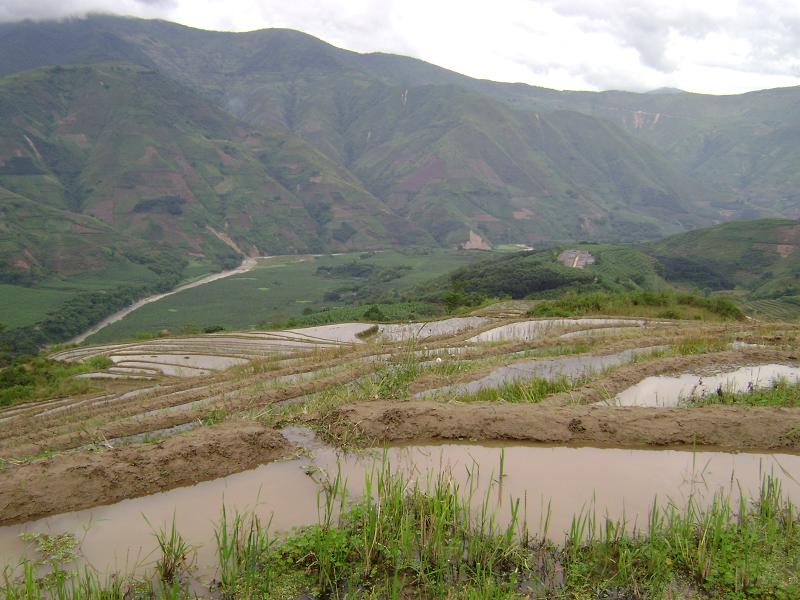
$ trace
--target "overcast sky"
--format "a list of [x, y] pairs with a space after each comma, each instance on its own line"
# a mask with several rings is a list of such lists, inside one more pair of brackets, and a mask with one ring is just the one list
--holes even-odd
[[558, 89], [622, 89], [640, 91], [663, 87], [676, 87], [695, 92], [726, 94], [774, 87], [800, 85], [800, 0], [328, 0], [0, 0], [0, 21], [68, 17], [97, 11], [151, 18], [161, 18], [200, 28], [239, 31], [271, 27], [286, 27], [304, 31], [341, 47], [363, 52], [380, 51], [409, 55], [471, 76], [502, 81], [518, 81]]

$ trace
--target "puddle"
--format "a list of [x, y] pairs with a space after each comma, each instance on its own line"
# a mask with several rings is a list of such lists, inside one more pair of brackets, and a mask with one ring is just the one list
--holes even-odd
[[[151, 380], [154, 378], [149, 376], [131, 374], [131, 375], [107, 372], [90, 372], [79, 374], [74, 376], [75, 379], [102, 379], [125, 380], [141, 380], [146, 381]], [[138, 363], [130, 363], [131, 365], [140, 366]]]
[[647, 322], [643, 320], [586, 318], [584, 319], [552, 319], [536, 320], [507, 324], [481, 333], [466, 341], [471, 342], [530, 341], [558, 331], [563, 328], [577, 326], [616, 326], [643, 327]]
[[[184, 377], [206, 376], [212, 374], [211, 370], [185, 366], [140, 361], [126, 361], [116, 363], [120, 366], [126, 366], [136, 368], [147, 368], [156, 369], [161, 373], [167, 376]], [[119, 376], [128, 379], [153, 379], [149, 377], [129, 376]]]
[[580, 330], [563, 334], [559, 336], [559, 339], [571, 339], [587, 337], [617, 335], [637, 333], [637, 328], [628, 326], [629, 327], [603, 327], [590, 329]]
[[133, 361], [157, 363], [152, 367], [158, 369], [162, 365], [184, 366], [204, 369], [223, 370], [230, 367], [247, 363], [247, 359], [226, 356], [195, 354], [129, 354], [117, 354], [110, 356], [110, 359], [117, 364], [128, 364]]
[[491, 319], [484, 317], [458, 317], [437, 321], [419, 323], [380, 325], [379, 339], [395, 341], [408, 341], [414, 339], [421, 339], [449, 335], [454, 335], [489, 323]]
[[363, 341], [356, 336], [372, 327], [370, 323], [345, 323], [333, 324], [297, 329], [289, 329], [284, 333], [293, 334], [319, 340], [344, 343], [352, 343], [357, 344]]
[[[703, 504], [719, 491], [738, 495], [739, 484], [748, 494], [756, 494], [763, 474], [784, 472], [783, 491], [796, 501], [800, 501], [800, 456], [707, 452], [633, 450], [507, 445], [467, 445], [450, 444], [397, 447], [387, 450], [393, 468], [408, 471], [424, 482], [431, 473], [446, 469], [458, 480], [465, 481], [467, 469], [476, 469], [478, 503], [498, 472], [501, 446], [505, 449], [503, 489], [493, 489], [499, 503], [499, 521], [507, 519], [508, 497], [526, 498], [527, 521], [532, 532], [538, 533], [551, 504], [549, 538], [560, 544], [574, 514], [593, 508], [599, 517], [626, 518], [629, 527], [646, 528], [648, 512], [656, 497], [683, 505], [691, 495]], [[74, 533], [81, 541], [82, 561], [101, 572], [141, 573], [157, 559], [151, 527], [162, 528], [175, 517], [177, 527], [186, 540], [198, 548], [198, 580], [208, 582], [215, 574], [214, 530], [224, 501], [229, 511], [253, 511], [265, 519], [272, 517], [271, 532], [284, 532], [293, 527], [316, 522], [318, 484], [305, 473], [312, 470], [335, 474], [338, 458], [352, 494], [359, 494], [365, 473], [380, 452], [341, 456], [303, 430], [291, 432], [293, 440], [310, 450], [310, 457], [273, 463], [221, 479], [88, 510], [60, 515], [24, 524], [0, 528], [0, 556], [9, 561], [28, 554], [30, 548], [18, 538], [21, 532]]]
[[746, 391], [750, 388], [769, 387], [778, 379], [784, 378], [794, 382], [800, 381], [800, 368], [774, 364], [744, 367], [734, 371], [708, 376], [689, 374], [677, 376], [659, 376], [647, 377], [637, 384], [620, 393], [612, 401], [602, 401], [599, 405], [658, 407], [677, 407], [686, 399], [692, 396], [704, 396], [708, 394], [716, 394], [718, 389], [729, 393]]
[[485, 388], [495, 388], [507, 383], [534, 378], [554, 379], [562, 376], [572, 380], [600, 371], [606, 368], [617, 366], [630, 362], [635, 356], [647, 354], [653, 351], [658, 347], [647, 347], [628, 350], [618, 353], [604, 356], [582, 355], [553, 359], [543, 359], [522, 361], [497, 368], [483, 378], [468, 382], [420, 392], [415, 395], [417, 399], [446, 394], [458, 395], [473, 393]]

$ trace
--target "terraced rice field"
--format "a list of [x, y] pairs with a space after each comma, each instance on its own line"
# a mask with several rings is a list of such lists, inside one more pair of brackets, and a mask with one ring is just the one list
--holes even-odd
[[[800, 409], [776, 407], [662, 405], [651, 400], [658, 394], [625, 392], [658, 377], [689, 376], [708, 381], [706, 393], [715, 393], [718, 375], [747, 367], [742, 383], [757, 385], [755, 374], [764, 364], [789, 378], [798, 373], [800, 328], [785, 324], [723, 323], [611, 318], [525, 320], [522, 305], [509, 304], [471, 316], [426, 323], [392, 324], [348, 323], [300, 329], [161, 338], [142, 342], [69, 348], [52, 355], [61, 361], [79, 361], [101, 355], [110, 358], [114, 365], [86, 375], [100, 384], [103, 392], [18, 405], [0, 412], [0, 534], [0, 548], [16, 552], [19, 532], [51, 527], [78, 530], [87, 519], [118, 518], [125, 512], [123, 500], [174, 490], [132, 506], [157, 520], [193, 498], [201, 499], [207, 513], [224, 496], [229, 477], [261, 482], [262, 501], [282, 513], [276, 522], [288, 527], [309, 522], [309, 499], [321, 485], [304, 474], [331, 470], [338, 450], [383, 445], [412, 445], [410, 464], [436, 467], [429, 459], [435, 444], [471, 441], [471, 450], [444, 447], [453, 461], [483, 454], [499, 443], [540, 449], [520, 451], [519, 466], [535, 460], [562, 470], [585, 461], [627, 461], [647, 471], [657, 468], [658, 455], [634, 454], [643, 448], [676, 450], [676, 478], [692, 450], [721, 452], [716, 464], [727, 464], [727, 452], [800, 453]], [[569, 493], [583, 500], [592, 497], [592, 478], [579, 478]], [[201, 597], [216, 574], [210, 556], [202, 568]], [[242, 509], [256, 501], [248, 495], [259, 486], [251, 481], [233, 503]], [[132, 546], [114, 541], [115, 558], [102, 568], [120, 570], [119, 556]], [[345, 453], [346, 467], [354, 478], [365, 464]], [[634, 485], [645, 507], [652, 489]], [[514, 489], [527, 494], [530, 479], [521, 478]], [[87, 544], [87, 553], [93, 549], [112, 542], [102, 538]], [[195, 533], [207, 544], [210, 533], [198, 525]], [[633, 471], [621, 470], [620, 479], [635, 482]], [[585, 459], [576, 459], [575, 448], [588, 448]], [[781, 465], [793, 465], [796, 457], [779, 459]], [[758, 464], [757, 454], [741, 463]], [[207, 488], [186, 487], [208, 480]], [[718, 475], [730, 479], [726, 466]]]

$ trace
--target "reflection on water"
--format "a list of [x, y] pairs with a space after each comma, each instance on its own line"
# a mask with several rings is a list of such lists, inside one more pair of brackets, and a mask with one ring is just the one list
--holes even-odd
[[414, 397], [423, 398], [445, 394], [461, 395], [475, 393], [484, 388], [495, 388], [511, 382], [523, 382], [527, 379], [539, 378], [553, 380], [563, 376], [571, 381], [594, 374], [608, 368], [619, 366], [629, 362], [637, 356], [649, 354], [662, 347], [647, 347], [626, 350], [618, 353], [598, 356], [594, 355], [582, 355], [548, 359], [538, 359], [518, 362], [496, 368], [484, 377], [472, 381], [419, 392]]
[[[739, 485], [748, 493], [756, 493], [763, 474], [784, 474], [784, 491], [796, 501], [800, 500], [800, 455], [729, 454], [714, 452], [661, 451], [502, 445], [467, 445], [449, 444], [394, 447], [386, 452], [392, 468], [408, 471], [424, 482], [432, 473], [447, 469], [455, 479], [464, 481], [470, 469], [478, 482], [478, 499], [498, 477], [501, 446], [505, 451], [503, 485], [494, 487], [502, 521], [511, 498], [523, 498], [530, 530], [538, 533], [550, 510], [549, 538], [561, 543], [575, 513], [594, 509], [599, 517], [624, 518], [630, 527], [646, 528], [648, 511], [656, 497], [682, 504], [691, 496], [708, 501], [717, 491], [738, 495]], [[382, 451], [343, 456], [303, 433], [308, 456], [270, 464], [225, 478], [84, 511], [55, 516], [20, 525], [0, 528], [0, 556], [9, 561], [28, 552], [29, 547], [18, 539], [21, 532], [73, 532], [81, 541], [83, 561], [102, 572], [130, 572], [151, 567], [157, 558], [151, 527], [161, 528], [175, 519], [180, 533], [198, 549], [198, 579], [208, 581], [215, 575], [214, 530], [224, 502], [229, 511], [253, 511], [271, 522], [273, 533], [316, 521], [319, 486], [307, 473], [334, 474], [340, 466], [353, 495], [359, 494], [365, 474]]]
[[683, 401], [693, 396], [701, 397], [710, 394], [716, 394], [718, 390], [727, 393], [743, 392], [749, 389], [769, 387], [777, 380], [784, 378], [792, 382], [800, 381], [800, 368], [774, 364], [738, 368], [734, 371], [708, 376], [686, 374], [678, 376], [656, 376], [647, 378], [617, 395], [612, 401], [599, 403], [617, 406], [676, 407]]

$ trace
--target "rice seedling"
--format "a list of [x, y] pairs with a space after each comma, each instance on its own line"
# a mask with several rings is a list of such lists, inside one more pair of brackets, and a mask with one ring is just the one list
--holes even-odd
[[473, 392], [456, 396], [454, 400], [460, 402], [498, 402], [521, 403], [537, 403], [552, 394], [569, 391], [584, 384], [589, 378], [581, 378], [571, 379], [562, 375], [551, 378], [536, 377], [520, 379], [505, 383], [497, 387], [485, 387]]
[[[156, 560], [156, 571], [161, 581], [167, 584], [176, 582], [182, 573], [188, 572], [192, 565], [194, 551], [177, 530], [174, 516], [168, 529], [164, 528], [154, 531], [161, 557]], [[145, 517], [145, 521], [152, 527]]]

